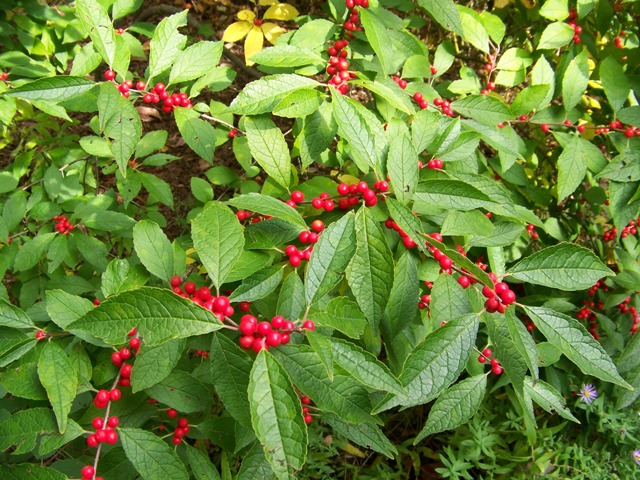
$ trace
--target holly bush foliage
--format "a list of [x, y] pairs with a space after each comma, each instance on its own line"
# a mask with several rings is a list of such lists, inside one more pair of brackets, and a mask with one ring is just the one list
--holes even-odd
[[[418, 448], [437, 434], [508, 410], [518, 412], [508, 428], [533, 445], [538, 423], [555, 422], [557, 432], [579, 421], [566, 402], [583, 382], [598, 382], [618, 409], [630, 407], [640, 394], [637, 296], [640, 274], [637, 222], [640, 211], [639, 1], [565, 0], [470, 3], [447, 0], [330, 0], [311, 15], [304, 11], [292, 22], [292, 6], [268, 2], [238, 6], [245, 33], [259, 32], [275, 43], [249, 56], [256, 69], [241, 66], [243, 82], [225, 59], [239, 59], [214, 36], [229, 25], [189, 25], [188, 10], [170, 12], [150, 23], [137, 0], [77, 0], [73, 5], [11, 0], [0, 6], [0, 119], [2, 171], [0, 175], [0, 268], [5, 278], [0, 293], [0, 441], [2, 478], [182, 479], [201, 478], [297, 478], [314, 452], [309, 442], [319, 427], [381, 456], [399, 459], [400, 442], [390, 440], [390, 419], [426, 417], [408, 439]], [[191, 178], [192, 197], [176, 202], [168, 166], [190, 171], [196, 157], [210, 165], [203, 176]], [[221, 164], [218, 152], [233, 150], [234, 163]], [[268, 31], [258, 18], [276, 19]], [[454, 468], [449, 446], [443, 463]]]

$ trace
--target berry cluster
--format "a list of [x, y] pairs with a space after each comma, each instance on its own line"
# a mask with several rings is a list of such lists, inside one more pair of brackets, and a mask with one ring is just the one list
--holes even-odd
[[589, 331], [595, 340], [599, 340], [600, 338], [597, 329], [598, 326], [596, 314], [590, 309], [596, 305], [593, 301], [590, 302], [584, 299], [583, 303], [586, 304], [577, 312], [576, 317], [578, 319], [585, 320], [589, 320]]
[[528, 224], [527, 227], [527, 233], [533, 240], [537, 240], [539, 237], [538, 233], [535, 230], [535, 225], [533, 224]]
[[407, 249], [411, 249], [417, 247], [417, 245], [407, 234], [407, 233], [398, 226], [397, 223], [390, 218], [385, 221], [386, 228], [397, 231], [402, 239], [403, 244]]
[[46, 332], [42, 330], [37, 330], [34, 336], [38, 341], [41, 341], [45, 339], [46, 337]]
[[209, 352], [207, 351], [201, 350], [199, 349], [194, 352], [196, 356], [201, 358], [205, 359], [209, 358]]
[[183, 286], [183, 280], [178, 276], [173, 276], [170, 282], [173, 292], [180, 296], [191, 300], [195, 303], [214, 313], [222, 322], [227, 317], [231, 317], [236, 311], [230, 304], [228, 296], [217, 296], [213, 295], [210, 289], [205, 286], [197, 287], [194, 282], [185, 282]]
[[394, 80], [399, 87], [404, 90], [407, 86], [407, 81], [397, 76], [391, 76], [392, 80]]
[[504, 313], [505, 309], [516, 301], [516, 295], [505, 282], [496, 282], [497, 279], [494, 273], [489, 273], [489, 275], [495, 283], [495, 287], [492, 291], [486, 284], [482, 289], [482, 293], [486, 300], [484, 306], [488, 313], [493, 313], [495, 312]]
[[271, 216], [264, 216], [258, 215], [248, 211], [243, 210], [239, 210], [236, 212], [236, 216], [240, 222], [249, 219], [251, 223], [258, 223], [264, 220], [268, 220], [272, 218]]
[[312, 423], [313, 419], [312, 415], [309, 412], [309, 406], [308, 406], [311, 402], [311, 398], [305, 395], [304, 395], [300, 397], [300, 399], [302, 406], [302, 410], [304, 422], [308, 425]]
[[640, 322], [640, 317], [637, 310], [635, 306], [629, 306], [630, 301], [631, 303], [632, 297], [628, 296], [625, 300], [618, 305], [620, 312], [624, 314], [626, 313], [630, 313], [632, 317], [632, 325], [630, 329], [630, 333], [634, 334], [638, 331]]
[[324, 222], [318, 219], [312, 222], [311, 229], [310, 231], [304, 231], [299, 234], [299, 241], [303, 244], [310, 244], [309, 247], [301, 251], [294, 245], [287, 245], [285, 248], [285, 252], [289, 259], [290, 265], [296, 268], [300, 265], [303, 260], [309, 261], [313, 248], [313, 244], [317, 243], [319, 239], [319, 236], [325, 227]]
[[[621, 238], [625, 238], [630, 235], [636, 235], [638, 232], [637, 226], [640, 224], [640, 217], [636, 220], [631, 220], [622, 230], [620, 234]], [[613, 226], [613, 228], [604, 232], [603, 237], [603, 241], [606, 242], [613, 241], [617, 238], [618, 232], [617, 228]]]
[[566, 23], [574, 29], [573, 43], [580, 44], [581, 42], [581, 38], [580, 36], [583, 30], [581, 26], [577, 24], [578, 13], [575, 8], [571, 8], [570, 10], [568, 19]]
[[136, 336], [137, 332], [135, 328], [128, 334], [131, 337], [129, 341], [129, 348], [124, 347], [117, 351], [111, 354], [112, 364], [120, 369], [120, 377], [117, 384], [124, 387], [128, 387], [131, 385], [130, 378], [133, 367], [130, 363], [126, 362], [137, 354], [141, 345], [141, 340]]
[[103, 477], [95, 477], [95, 468], [92, 466], [88, 465], [84, 467], [83, 467], [81, 471], [81, 474], [82, 478], [87, 480], [92, 479], [99, 480], [103, 480]]
[[306, 330], [314, 330], [315, 326], [314, 322], [310, 320], [305, 320], [300, 327], [297, 327], [295, 322], [286, 320], [283, 316], [279, 315], [274, 316], [270, 322], [265, 321], [259, 322], [253, 315], [244, 315], [240, 321], [239, 330], [241, 334], [239, 341], [240, 346], [246, 350], [252, 349], [256, 352], [273, 347], [289, 343], [291, 333]]
[[625, 48], [623, 37], [627, 35], [623, 32], [620, 32], [620, 35], [614, 39], [614, 43], [616, 47], [621, 49]]
[[[350, 207], [358, 205], [361, 198], [365, 206], [372, 207], [378, 203], [378, 194], [382, 198], [389, 189], [389, 184], [385, 181], [376, 181], [373, 185], [373, 190], [369, 187], [368, 183], [363, 180], [356, 184], [350, 184], [342, 183], [337, 186], [337, 191], [341, 198], [338, 201], [338, 207], [342, 210], [346, 210]], [[320, 204], [319, 199], [315, 199], [311, 202], [314, 208], [319, 208]], [[326, 209], [323, 201], [321, 208]]]
[[431, 298], [429, 294], [425, 294], [420, 297], [420, 299], [418, 303], [418, 308], [421, 309], [426, 309], [429, 305], [431, 301]]
[[499, 375], [503, 372], [503, 368], [495, 357], [491, 359], [493, 352], [489, 348], [485, 348], [482, 352], [478, 358], [478, 362], [483, 364], [490, 359], [490, 363], [492, 368], [492, 374]]
[[365, 9], [369, 7], [369, 0], [345, 0], [346, 7], [351, 10], [348, 21], [345, 23], [344, 28], [349, 32], [357, 31], [362, 30], [358, 10], [354, 7], [358, 6]]
[[136, 87], [140, 92], [144, 93], [143, 98], [143, 102], [149, 104], [158, 104], [162, 101], [162, 111], [169, 114], [177, 106], [188, 108], [192, 108], [192, 105], [188, 96], [186, 93], [181, 93], [177, 91], [171, 94], [166, 91], [164, 83], [156, 83], [152, 89], [145, 93], [145, 82], [139, 81]]
[[[181, 417], [178, 421], [173, 433], [172, 442], [174, 445], [178, 445], [182, 442], [182, 438], [188, 434], [190, 430], [188, 419], [185, 417]], [[178, 413], [175, 409], [169, 408], [166, 412], [167, 417], [173, 419], [177, 417]]]
[[419, 169], [425, 168], [442, 170], [444, 164], [442, 160], [438, 158], [434, 158], [430, 160], [425, 164], [424, 165], [422, 161], [418, 160], [418, 165]]
[[413, 98], [421, 109], [425, 109], [428, 108], [428, 101], [426, 100], [421, 92], [415, 92], [413, 96]]
[[[101, 417], [95, 417], [92, 422], [92, 425], [95, 431], [87, 439], [87, 444], [92, 447], [96, 447], [101, 443], [106, 443], [110, 445], [117, 443], [118, 435], [115, 430], [119, 424], [119, 420], [117, 416], [109, 416], [106, 421]], [[98, 396], [102, 392], [109, 395], [106, 390], [100, 390]], [[111, 392], [119, 391], [117, 390], [112, 390]]]
[[451, 109], [451, 104], [449, 101], [443, 100], [439, 98], [435, 98], [433, 102], [435, 106], [440, 107], [441, 110], [443, 114], [452, 117], [454, 116], [453, 112]]
[[54, 216], [53, 219], [54, 224], [54, 228], [60, 233], [68, 236], [70, 232], [74, 230], [74, 225], [70, 224], [66, 216]]
[[9, 73], [2, 71], [0, 71], [0, 81], [6, 81], [8, 78], [9, 77]]
[[348, 81], [356, 77], [355, 72], [349, 70], [350, 65], [347, 59], [348, 55], [348, 52], [345, 48], [349, 45], [349, 41], [345, 39], [339, 39], [335, 43], [326, 50], [330, 56], [328, 65], [326, 69], [327, 74], [331, 76], [328, 82], [329, 85], [333, 85], [340, 93], [345, 94], [348, 92]]
[[487, 81], [486, 88], [482, 89], [481, 92], [482, 95], [488, 95], [492, 91], [496, 89], [496, 85], [495, 82], [491, 81], [491, 74], [495, 71], [496, 67], [496, 59], [494, 55], [488, 54], [488, 61], [483, 68], [487, 75]]

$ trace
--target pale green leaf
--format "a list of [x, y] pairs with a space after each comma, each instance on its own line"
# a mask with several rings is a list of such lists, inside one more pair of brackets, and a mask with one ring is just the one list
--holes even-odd
[[49, 341], [41, 351], [38, 363], [38, 375], [42, 384], [47, 392], [48, 399], [56, 416], [59, 432], [64, 434], [67, 427], [67, 420], [73, 400], [75, 399], [78, 382], [77, 374], [69, 358], [62, 348], [52, 341]]

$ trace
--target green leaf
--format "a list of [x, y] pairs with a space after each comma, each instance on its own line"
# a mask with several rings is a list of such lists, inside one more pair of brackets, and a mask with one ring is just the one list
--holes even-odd
[[33, 322], [25, 312], [19, 308], [3, 300], [0, 300], [0, 326], [21, 329], [34, 328]]
[[236, 97], [229, 107], [232, 112], [239, 115], [254, 115], [271, 112], [276, 105], [281, 101], [284, 96], [300, 88], [316, 87], [320, 84], [312, 79], [298, 75], [288, 74], [279, 74], [261, 78], [246, 85]]
[[136, 326], [146, 346], [160, 345], [171, 339], [182, 338], [213, 332], [221, 328], [221, 323], [212, 313], [188, 300], [181, 298], [169, 290], [149, 287], [144, 287], [137, 290], [124, 292], [108, 298], [97, 307], [78, 320], [68, 325], [68, 331], [86, 332], [111, 345], [120, 345], [127, 339], [127, 333]]
[[342, 277], [345, 268], [349, 262], [355, 250], [355, 227], [354, 214], [350, 212], [345, 215], [339, 220], [329, 225], [323, 232], [311, 255], [305, 274], [305, 296], [307, 305], [311, 305], [335, 288]]
[[323, 58], [319, 54], [308, 48], [303, 48], [293, 45], [282, 44], [262, 49], [251, 57], [251, 61], [261, 65], [269, 67], [290, 68], [316, 64], [324, 62]]
[[525, 392], [540, 406], [549, 413], [557, 412], [561, 417], [579, 424], [579, 420], [567, 409], [565, 400], [555, 388], [549, 384], [541, 380], [535, 380], [527, 376], [524, 383]]
[[182, 52], [187, 40], [186, 36], [179, 33], [178, 28], [187, 25], [187, 16], [188, 10], [184, 10], [173, 15], [163, 18], [155, 29], [153, 37], [150, 42], [149, 64], [148, 71], [148, 82], [150, 83], [153, 78], [170, 68]]
[[185, 446], [186, 455], [194, 478], [204, 480], [221, 480], [220, 475], [215, 467], [206, 453], [187, 444]]
[[0, 477], [4, 480], [67, 480], [67, 476], [59, 472], [48, 466], [39, 466], [32, 463], [19, 463], [21, 464], [9, 465], [0, 465]]
[[133, 229], [133, 234], [134, 248], [141, 262], [150, 273], [163, 280], [169, 282], [174, 272], [173, 249], [167, 237], [159, 226], [154, 222], [150, 220], [141, 220]]
[[209, 163], [212, 163], [216, 144], [216, 132], [214, 127], [208, 122], [200, 118], [200, 115], [196, 110], [178, 107], [174, 109], [176, 123], [181, 134], [188, 146], [197, 154]]
[[89, 34], [92, 40], [95, 49], [109, 66], [113, 67], [116, 55], [116, 35], [110, 18], [104, 6], [96, 0], [78, 0], [76, 3], [76, 15], [84, 28]]
[[39, 101], [58, 102], [70, 99], [88, 91], [94, 87], [96, 83], [83, 77], [69, 76], [56, 76], [58, 77], [44, 78], [29, 82], [4, 93], [4, 95], [21, 98], [30, 101]]
[[580, 101], [588, 85], [590, 74], [588, 61], [587, 50], [583, 50], [580, 54], [575, 57], [569, 64], [564, 74], [562, 82], [562, 91], [564, 107], [566, 112], [570, 112]]
[[279, 296], [276, 310], [277, 314], [281, 315], [289, 319], [300, 319], [306, 307], [304, 292], [304, 285], [300, 277], [296, 272], [288, 274], [282, 285]]
[[305, 463], [308, 439], [306, 427], [303, 420], [300, 402], [286, 374], [282, 368], [269, 352], [262, 350], [258, 355], [251, 370], [248, 389], [252, 425], [255, 432], [264, 449], [265, 455], [278, 479], [294, 479], [296, 470], [300, 470]]
[[220, 202], [212, 202], [206, 206], [202, 212], [193, 220], [192, 227], [193, 244], [215, 287], [219, 289], [232, 270], [238, 259], [243, 251], [244, 241], [243, 229], [237, 218], [229, 208]]
[[[640, 152], [636, 152], [628, 150], [613, 159], [603, 170], [601, 170], [595, 178], [606, 178], [618, 182], [634, 182], [640, 180]], [[594, 190], [598, 192], [600, 190]]]
[[451, 387], [438, 398], [431, 409], [426, 424], [414, 440], [413, 445], [417, 445], [421, 440], [432, 434], [454, 429], [465, 423], [474, 416], [482, 403], [486, 391], [487, 379], [485, 374], [480, 374], [466, 379]]
[[282, 280], [284, 272], [283, 267], [279, 266], [274, 266], [262, 270], [245, 279], [241, 285], [236, 288], [229, 298], [232, 302], [241, 302], [246, 301], [251, 302], [265, 297], [274, 292]]
[[513, 101], [510, 108], [513, 114], [518, 116], [531, 113], [535, 110], [541, 109], [548, 105], [547, 96], [551, 89], [549, 84], [545, 84], [543, 85], [532, 85], [520, 91]]
[[361, 85], [383, 99], [397, 109], [409, 115], [413, 115], [415, 112], [415, 108], [410, 99], [406, 94], [394, 81], [389, 78], [384, 78], [376, 81], [362, 80], [356, 79], [350, 82], [353, 85]]
[[299, 89], [287, 95], [274, 107], [273, 114], [277, 116], [289, 118], [303, 118], [315, 112], [325, 101], [326, 95], [314, 89]]
[[612, 271], [603, 264], [598, 257], [589, 250], [576, 244], [563, 243], [545, 248], [523, 259], [510, 269], [508, 274], [519, 280], [558, 289], [574, 291], [587, 289], [603, 277], [613, 275]]
[[120, 95], [113, 83], [105, 81], [100, 87], [100, 92], [98, 98], [98, 104], [100, 128], [106, 137], [111, 140], [110, 147], [122, 175], [126, 177], [129, 160], [134, 153], [142, 132], [141, 120], [132, 102]]
[[463, 31], [461, 18], [453, 0], [418, 0], [418, 4], [428, 12], [433, 19], [445, 28], [459, 35], [463, 36]]
[[386, 201], [391, 217], [398, 225], [416, 244], [421, 251], [426, 251], [423, 237], [424, 229], [420, 220], [408, 207], [389, 197]]
[[413, 193], [417, 187], [419, 175], [418, 160], [418, 154], [411, 140], [408, 135], [405, 134], [392, 138], [390, 142], [387, 163], [387, 169], [393, 190], [398, 201], [404, 204], [408, 204], [412, 198]]
[[[447, 322], [451, 319], [460, 317], [474, 312], [465, 289], [463, 289], [453, 277], [449, 275], [439, 275], [433, 284], [431, 296], [430, 310], [434, 324], [439, 324], [443, 322]], [[417, 294], [414, 299], [420, 297]]]
[[210, 369], [213, 379], [213, 384], [216, 391], [229, 414], [241, 424], [245, 426], [251, 426], [249, 401], [247, 396], [247, 392], [252, 364], [251, 358], [233, 341], [223, 335], [213, 334], [210, 352]]
[[500, 44], [504, 38], [506, 31], [506, 27], [504, 23], [499, 16], [493, 14], [488, 12], [487, 10], [483, 10], [479, 16], [482, 23], [486, 30], [489, 34], [491, 38], [496, 44]]
[[618, 119], [622, 122], [627, 124], [636, 125], [640, 124], [640, 106], [634, 106], [628, 107], [621, 109], [618, 113]]
[[144, 480], [156, 480], [160, 478], [168, 480], [189, 480], [189, 475], [185, 467], [174, 450], [167, 443], [151, 432], [137, 428], [126, 428], [120, 427], [118, 430], [123, 449], [127, 457], [136, 470]]
[[473, 186], [458, 180], [446, 180], [429, 180], [420, 183], [414, 196], [416, 200], [432, 205], [437, 205], [439, 208], [452, 209], [467, 211], [485, 207], [491, 203], [491, 199], [485, 194]]
[[447, 215], [441, 227], [440, 234], [448, 236], [485, 235], [490, 236], [494, 228], [492, 222], [480, 210], [464, 211], [450, 210]]
[[463, 34], [462, 33], [462, 38], [469, 43], [481, 51], [486, 53], [490, 53], [489, 46], [489, 35], [480, 19], [480, 17], [474, 10], [457, 4], [457, 8], [460, 15]]
[[49, 247], [56, 237], [55, 233], [51, 232], [49, 233], [41, 233], [29, 241], [24, 243], [16, 255], [15, 258], [14, 268], [19, 272], [28, 270], [36, 266]]
[[165, 378], [151, 387], [146, 389], [146, 393], [151, 397], [166, 405], [186, 414], [193, 413], [205, 410], [212, 406], [213, 400], [209, 388], [207, 387], [190, 373], [179, 370], [174, 370]]
[[320, 333], [313, 331], [309, 331], [306, 335], [307, 340], [323, 364], [330, 380], [333, 380], [333, 354], [330, 341], [329, 341], [328, 337]]
[[631, 388], [619, 375], [613, 362], [601, 345], [587, 332], [583, 325], [576, 320], [568, 316], [543, 307], [532, 307], [524, 306], [523, 308], [537, 327], [551, 344], [555, 346], [585, 374], [594, 376], [602, 380], [616, 384], [626, 388]]
[[289, 149], [284, 136], [282, 132], [271, 119], [269, 116], [259, 116], [257, 117], [248, 117], [245, 121], [245, 128], [249, 147], [252, 155], [258, 163], [271, 178], [284, 188], [288, 190], [291, 179], [291, 159]]
[[514, 118], [508, 106], [504, 104], [501, 100], [493, 96], [477, 95], [470, 95], [455, 101], [451, 105], [452, 110], [486, 125], [493, 126]]
[[323, 311], [312, 311], [312, 317], [317, 325], [332, 328], [339, 331], [348, 337], [356, 339], [360, 338], [363, 333], [367, 323], [366, 318], [359, 308], [357, 304], [346, 297], [334, 297], [327, 305]]
[[538, 50], [549, 49], [557, 49], [569, 44], [572, 40], [575, 33], [573, 28], [567, 24], [562, 22], [555, 22], [548, 25], [542, 33], [537, 48]]
[[540, 9], [539, 14], [542, 16], [551, 20], [561, 21], [566, 19], [569, 15], [568, 0], [546, 0], [544, 4]]
[[0, 451], [4, 451], [13, 446], [16, 448], [11, 452], [14, 456], [29, 452], [35, 448], [38, 437], [44, 434], [52, 434], [58, 431], [58, 429], [53, 411], [49, 408], [43, 407], [37, 407], [18, 411], [0, 423]]
[[47, 392], [48, 399], [51, 404], [56, 417], [60, 434], [65, 432], [67, 425], [67, 420], [73, 400], [75, 399], [78, 381], [76, 372], [68, 357], [62, 348], [52, 341], [50, 341], [42, 348], [38, 363], [38, 375], [42, 384]]
[[171, 71], [169, 79], [169, 85], [194, 80], [210, 72], [213, 66], [217, 65], [220, 60], [223, 49], [223, 42], [199, 41], [180, 52], [176, 59]]
[[329, 379], [325, 368], [315, 352], [308, 346], [301, 344], [281, 346], [274, 350], [274, 355], [286, 370], [295, 385], [303, 394], [308, 395], [321, 410], [331, 412], [337, 415], [342, 419], [351, 423], [381, 423], [378, 419], [370, 414], [371, 408], [368, 391], [358, 383], [350, 376], [334, 369], [333, 381]]
[[587, 159], [587, 155], [594, 154], [601, 157], [602, 153], [591, 143], [582, 139], [578, 136], [574, 136], [572, 140], [564, 148], [558, 159], [558, 201], [562, 200], [574, 192], [580, 185], [586, 174], [588, 166]]
[[382, 71], [387, 74], [394, 73], [388, 69], [393, 66], [390, 62], [393, 62], [394, 51], [390, 42], [386, 27], [382, 20], [375, 14], [371, 11], [363, 8], [359, 10], [360, 18], [366, 37], [382, 67]]
[[369, 208], [363, 206], [358, 211], [355, 218], [356, 248], [353, 257], [346, 270], [346, 277], [352, 292], [360, 308], [365, 315], [373, 331], [376, 331], [386, 306], [393, 281], [394, 269], [393, 258], [382, 227]]
[[327, 101], [320, 106], [320, 108], [305, 118], [302, 132], [299, 138], [300, 155], [304, 166], [306, 167], [314, 163], [320, 156], [332, 143], [337, 132], [337, 125], [333, 117], [332, 104]]
[[297, 210], [278, 199], [265, 195], [257, 193], [251, 193], [240, 195], [229, 200], [228, 203], [238, 209], [242, 209], [268, 216], [275, 217], [288, 222], [304, 230], [308, 228], [305, 221]]
[[404, 396], [395, 396], [389, 395], [374, 409], [374, 413], [386, 410], [398, 405], [408, 407], [427, 403], [437, 397], [452, 383], [456, 380], [464, 368], [475, 343], [479, 322], [478, 315], [470, 314], [453, 319], [427, 336], [425, 340], [415, 348], [406, 361], [399, 379], [407, 392]]
[[386, 456], [391, 459], [397, 455], [397, 451], [394, 445], [385, 435], [378, 426], [370, 424], [357, 424], [346, 422], [341, 419], [337, 416], [327, 412], [323, 412], [323, 421], [328, 423], [336, 434], [347, 438], [353, 442], [364, 447], [371, 449]]
[[145, 346], [136, 356], [135, 367], [132, 371], [131, 376], [131, 384], [133, 393], [152, 387], [166, 378], [178, 364], [184, 350], [185, 344], [185, 339], [175, 339], [154, 347]]
[[236, 480], [253, 480], [257, 479], [266, 480], [272, 480], [274, 475], [269, 463], [267, 461], [263, 450], [259, 442], [255, 442], [254, 446], [243, 456], [242, 464]]
[[599, 72], [605, 94], [614, 112], [618, 112], [624, 105], [628, 97], [630, 89], [630, 84], [621, 65], [617, 62], [613, 56], [606, 56], [599, 67]]
[[375, 141], [372, 133], [365, 119], [354, 104], [354, 100], [345, 97], [339, 93], [332, 89], [332, 95], [333, 115], [337, 123], [339, 135], [347, 141], [351, 147], [349, 152], [358, 169], [365, 173], [372, 169], [376, 168], [377, 160], [375, 146]]
[[364, 385], [372, 389], [381, 390], [400, 395], [404, 394], [404, 390], [396, 378], [391, 373], [385, 365], [377, 360], [375, 356], [352, 343], [342, 340], [327, 337], [332, 350], [334, 360], [338, 364], [354, 378]]

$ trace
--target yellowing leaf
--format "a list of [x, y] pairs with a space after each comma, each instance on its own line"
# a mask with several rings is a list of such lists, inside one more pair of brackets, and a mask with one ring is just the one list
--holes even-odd
[[262, 30], [267, 40], [272, 44], [274, 44], [278, 37], [284, 33], [285, 33], [285, 30], [277, 25], [270, 22], [267, 22], [262, 25]]
[[239, 22], [235, 22], [228, 26], [223, 35], [222, 41], [227, 42], [235, 42], [243, 38], [250, 31], [252, 27], [252, 23], [245, 21], [241, 21]]
[[262, 50], [263, 46], [264, 37], [262, 31], [258, 26], [254, 26], [249, 32], [245, 41], [244, 47], [245, 51], [245, 60], [247, 65], [250, 66], [256, 63], [249, 60], [253, 55]]
[[263, 18], [265, 19], [286, 20], [290, 20], [298, 16], [300, 14], [292, 5], [280, 3], [271, 6], [265, 13]]
[[250, 10], [247, 9], [240, 11], [237, 15], [238, 18], [243, 21], [253, 22], [254, 18], [255, 20], [255, 14]]

